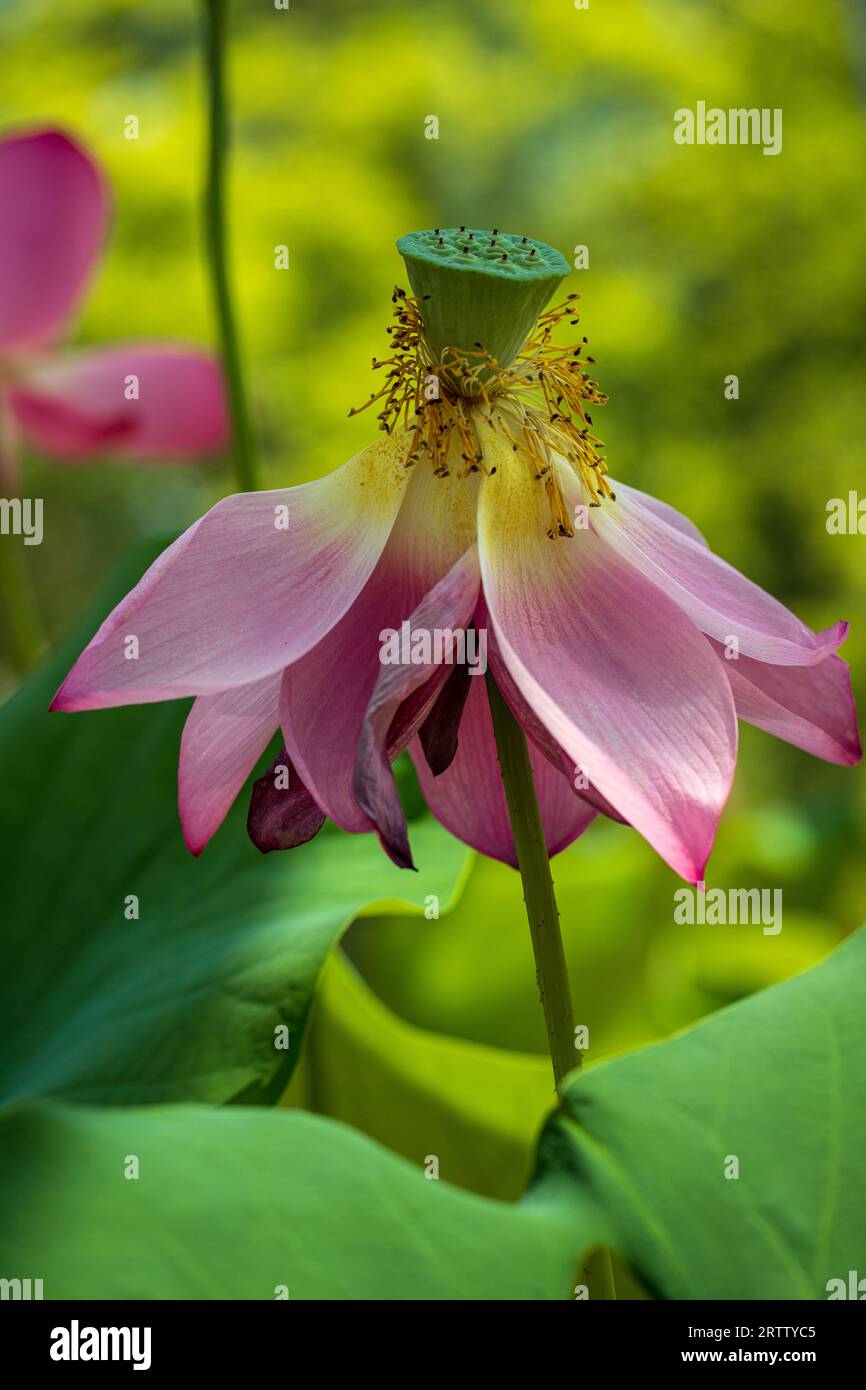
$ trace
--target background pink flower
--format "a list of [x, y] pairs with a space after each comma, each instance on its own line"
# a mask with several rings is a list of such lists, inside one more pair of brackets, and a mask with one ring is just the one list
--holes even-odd
[[59, 130], [43, 130], [0, 139], [0, 439], [5, 440], [6, 472], [11, 472], [9, 454], [19, 432], [48, 453], [67, 458], [111, 454], [124, 457], [156, 459], [201, 455], [220, 449], [229, 438], [221, 370], [213, 356], [172, 344], [128, 344], [66, 353], [56, 345], [69, 326], [104, 242], [109, 204], [106, 180], [87, 153]]

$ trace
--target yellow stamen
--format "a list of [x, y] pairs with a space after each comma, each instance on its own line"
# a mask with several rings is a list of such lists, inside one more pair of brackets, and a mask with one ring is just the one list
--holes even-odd
[[480, 349], [467, 351], [448, 347], [436, 359], [424, 335], [423, 303], [396, 287], [392, 299], [396, 323], [390, 330], [394, 355], [384, 360], [373, 359], [374, 370], [387, 369], [385, 385], [362, 406], [348, 412], [352, 416], [381, 400], [380, 426], [387, 434], [402, 426], [410, 435], [405, 467], [411, 467], [424, 455], [437, 476], [449, 476], [450, 445], [456, 432], [463, 462], [460, 477], [479, 470], [489, 473], [475, 428], [476, 414], [508, 440], [514, 450], [527, 456], [547, 494], [551, 521], [548, 536], [573, 536], [574, 529], [553, 464], [554, 450], [568, 459], [583, 482], [593, 507], [616, 499], [607, 479], [607, 465], [599, 450], [605, 445], [594, 433], [585, 405], [602, 405], [608, 400], [586, 370], [595, 360], [585, 352], [586, 338], [578, 347], [554, 345], [553, 332], [567, 317], [576, 326], [575, 294], [542, 314], [525, 346], [510, 366], [502, 370], [494, 358]]

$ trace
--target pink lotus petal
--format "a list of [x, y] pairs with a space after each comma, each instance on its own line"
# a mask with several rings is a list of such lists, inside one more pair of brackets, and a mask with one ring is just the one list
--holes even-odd
[[[425, 720], [437, 692], [454, 668], [452, 664], [437, 664], [431, 642], [432, 661], [425, 663], [381, 665], [362, 723], [357, 748], [353, 785], [356, 803], [377, 828], [384, 847], [399, 866], [412, 866], [406, 821], [389, 763], [405, 747]], [[478, 597], [480, 582], [477, 549], [474, 544], [420, 602], [409, 619], [409, 642], [413, 634], [464, 630], [470, 625]], [[397, 737], [389, 737], [396, 715], [412, 694], [424, 687], [427, 699], [413, 710], [412, 720], [403, 719]], [[430, 688], [430, 678], [438, 673], [439, 681]], [[483, 682], [483, 674], [468, 678]]]
[[[733, 776], [738, 729], [730, 689], [709, 646], [682, 611], [611, 550], [592, 530], [578, 530], [572, 539], [549, 540], [544, 532], [549, 522], [543, 486], [535, 481], [529, 460], [496, 447], [485, 453], [498, 472], [483, 482], [479, 510], [479, 548], [484, 592], [502, 655], [519, 690], [557, 742], [600, 792], [682, 876], [694, 882], [701, 877]], [[581, 497], [570, 472], [562, 480], [572, 507]]]
[[429, 469], [415, 470], [401, 512], [383, 556], [355, 604], [318, 646], [286, 670], [281, 697], [281, 720], [287, 751], [302, 780], [322, 810], [341, 827], [354, 833], [376, 829], [372, 820], [357, 802], [354, 787], [355, 762], [364, 720], [380, 671], [381, 633], [387, 629], [398, 631], [427, 593], [441, 580], [465, 552], [474, 522], [476, 487], [471, 479], [435, 478]]
[[633, 487], [615, 483], [617, 499], [621, 494], [628, 497], [637, 505], [646, 509], [657, 518], [705, 548], [709, 548], [705, 537], [689, 518], [672, 506], [649, 494]]
[[739, 718], [830, 762], [850, 766], [860, 761], [862, 754], [849, 668], [841, 658], [833, 653], [818, 665], [807, 667], [784, 667], [757, 662], [749, 658], [726, 659], [721, 645], [714, 642], [713, 646], [730, 681]]
[[490, 633], [489, 656], [491, 670], [504, 699], [533, 744], [564, 777], [580, 796], [596, 810], [619, 823], [627, 823], [624, 818], [586, 777], [585, 770], [577, 767], [541, 721], [516, 684], [496, 642], [495, 635]]
[[85, 151], [58, 130], [46, 130], [0, 139], [0, 351], [35, 347], [55, 337], [63, 329], [74, 308], [101, 247], [106, 220], [107, 196], [102, 176]]
[[199, 855], [219, 827], [278, 726], [281, 673], [277, 673], [256, 684], [197, 698], [187, 718], [181, 739], [178, 782], [180, 818], [185, 842], [191, 853]]
[[615, 483], [616, 500], [592, 511], [592, 526], [608, 546], [631, 564], [685, 611], [695, 624], [709, 636], [726, 643], [735, 636], [742, 654], [770, 663], [784, 665], [810, 665], [819, 662], [844, 641], [848, 625], [842, 622], [817, 635], [780, 603], [694, 539], [655, 516], [649, 508], [634, 499], [629, 489]]
[[157, 459], [191, 457], [214, 452], [226, 444], [229, 433], [222, 374], [217, 362], [207, 354], [167, 345], [130, 345], [77, 353], [32, 367], [9, 392], [10, 404], [25, 435], [50, 454], [72, 458], [107, 453], [125, 457]]
[[[367, 581], [387, 541], [407, 483], [399, 444], [385, 437], [331, 475], [310, 484], [275, 491], [234, 495], [221, 501], [164, 552], [100, 628], [56, 694], [51, 708], [73, 710], [153, 701], [193, 694], [212, 694], [228, 687], [250, 684], [276, 672], [308, 651], [341, 619]], [[139, 655], [131, 660], [125, 656], [128, 636], [138, 638]]]
[[87, 457], [119, 450], [121, 441], [132, 432], [134, 422], [129, 411], [115, 407], [113, 412], [106, 412], [99, 416], [85, 414], [62, 398], [31, 393], [25, 386], [10, 387], [6, 394], [8, 407], [22, 434], [47, 452], [64, 457]]
[[325, 817], [305, 787], [284, 748], [266, 773], [253, 784], [246, 829], [253, 844], [263, 853], [294, 848], [310, 841], [324, 825]]
[[[457, 755], [447, 770], [436, 777], [431, 773], [418, 738], [409, 748], [428, 807], [444, 827], [474, 849], [517, 868], [517, 859], [498, 761], [484, 678], [473, 677], [459, 729]], [[594, 819], [597, 812], [578, 796], [567, 781], [531, 743], [530, 753], [548, 853], [553, 856], [574, 841]]]

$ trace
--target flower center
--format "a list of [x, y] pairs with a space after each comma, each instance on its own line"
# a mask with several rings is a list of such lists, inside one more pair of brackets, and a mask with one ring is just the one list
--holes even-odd
[[404, 259], [414, 296], [423, 304], [424, 333], [435, 357], [439, 358], [447, 349], [480, 350], [496, 359], [500, 367], [507, 367], [517, 354], [537, 318], [570, 268], [559, 252], [544, 243], [504, 232], [464, 228], [417, 231], [401, 238], [396, 245]]
[[554, 344], [553, 333], [565, 320], [577, 326], [576, 293], [544, 313], [544, 305], [569, 268], [560, 254], [545, 244], [505, 234], [464, 229], [414, 233], [398, 241], [415, 294], [396, 288], [392, 297], [395, 323], [388, 329], [394, 354], [384, 360], [373, 359], [373, 369], [386, 371], [385, 385], [351, 415], [382, 401], [378, 419], [386, 434], [402, 427], [409, 434], [406, 468], [425, 457], [438, 477], [453, 472], [455, 438], [459, 443], [461, 476], [480, 470], [490, 475], [476, 429], [480, 420], [503, 436], [533, 470], [535, 479], [546, 489], [550, 513], [549, 536], [574, 536], [574, 526], [561, 491], [554, 454], [565, 456], [583, 482], [592, 507], [615, 498], [606, 477], [607, 469], [585, 405], [603, 404], [607, 398], [590, 378], [586, 337], [578, 346]]

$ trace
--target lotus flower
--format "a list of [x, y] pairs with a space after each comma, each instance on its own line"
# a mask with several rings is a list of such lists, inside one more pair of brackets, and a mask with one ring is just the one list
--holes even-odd
[[[834, 763], [853, 764], [861, 755], [848, 671], [835, 652], [847, 634], [844, 622], [818, 634], [713, 552], [689, 520], [672, 507], [610, 478], [586, 407], [604, 399], [590, 378], [586, 348], [556, 348], [553, 330], [574, 312], [574, 295], [531, 325], [568, 266], [543, 242], [462, 230], [413, 234], [401, 242], [415, 295], [395, 292], [396, 318], [380, 401], [384, 435], [332, 475], [303, 486], [225, 498], [170, 546], [100, 628], [56, 694], [53, 709], [82, 710], [195, 695], [179, 749], [180, 816], [187, 845], [197, 855], [211, 839], [278, 727], [286, 749], [254, 790], [249, 829], [262, 850], [297, 844], [313, 835], [326, 816], [351, 833], [375, 831], [396, 863], [411, 866], [407, 827], [389, 764], [407, 746], [433, 815], [469, 846], [514, 865], [515, 856], [483, 680], [415, 636], [484, 630], [492, 676], [528, 737], [548, 849], [552, 855], [574, 841], [600, 811], [632, 825], [689, 882], [701, 879], [734, 772], [738, 717]], [[382, 664], [383, 636], [402, 629], [414, 659]], [[124, 659], [129, 635], [138, 638], [138, 660]]]
[[220, 370], [212, 357], [168, 344], [134, 344], [64, 353], [55, 344], [68, 325], [103, 244], [108, 208], [106, 185], [98, 168], [80, 147], [59, 131], [45, 130], [0, 139], [0, 439], [4, 440], [4, 486], [15, 484], [12, 444], [18, 431], [50, 454], [70, 458], [110, 453], [135, 459], [198, 455], [221, 448], [228, 436]]

